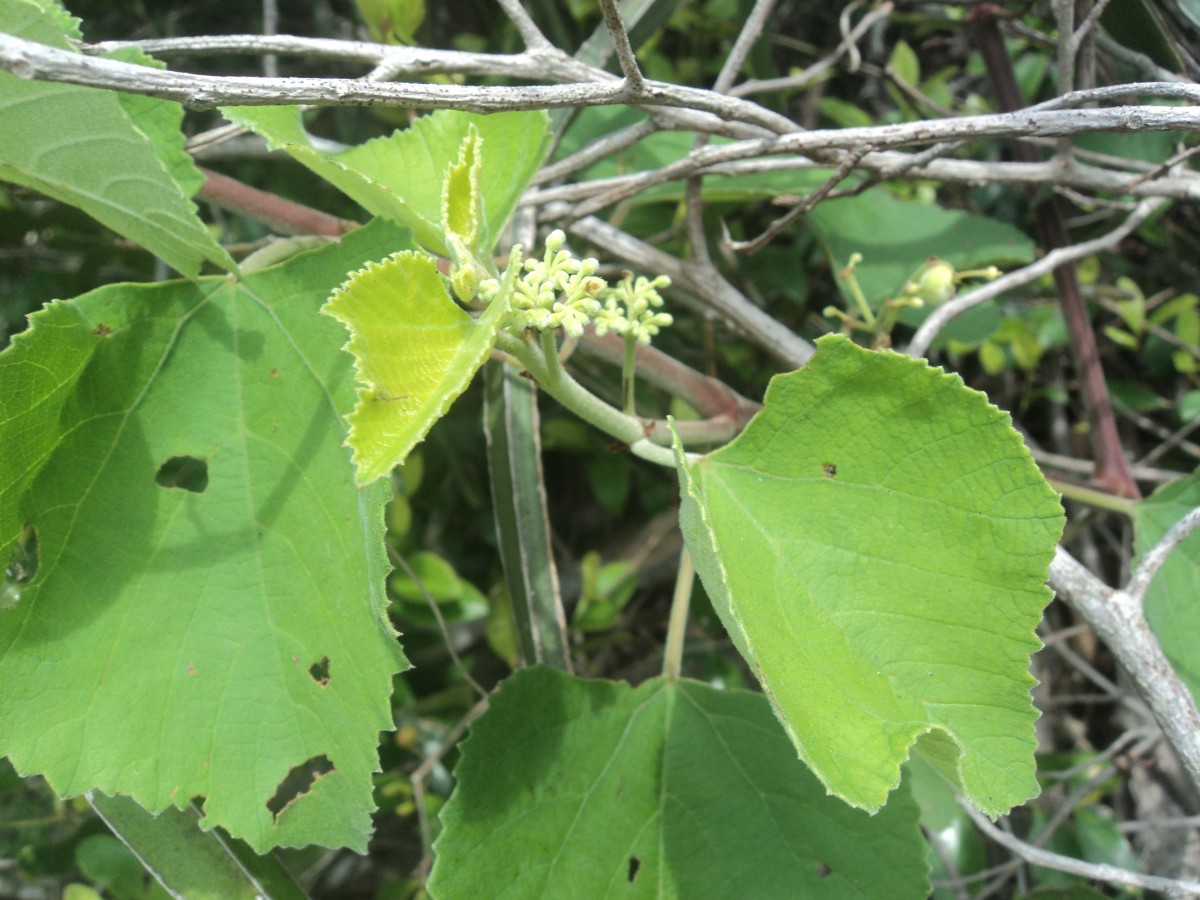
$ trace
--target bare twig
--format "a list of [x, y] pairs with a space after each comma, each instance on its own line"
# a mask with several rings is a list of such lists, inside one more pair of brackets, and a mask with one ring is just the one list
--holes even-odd
[[[1031, 447], [1031, 453], [1035, 461], [1044, 469], [1052, 469], [1083, 476], [1089, 476], [1093, 473], [1095, 465], [1094, 461], [1057, 454]], [[1142, 464], [1133, 464], [1130, 470], [1137, 480], [1145, 482], [1166, 483], [1186, 477], [1187, 473], [1178, 471], [1156, 468]]]
[[356, 227], [358, 223], [342, 219], [312, 208], [257, 189], [222, 174], [201, 168], [205, 180], [196, 197], [209, 201], [225, 209], [265, 222], [277, 231], [286, 234], [340, 236]]
[[834, 51], [796, 75], [771, 79], [747, 81], [732, 88], [729, 93], [734, 96], [748, 96], [753, 94], [784, 90], [799, 90], [806, 86], [834, 66], [844, 54], [857, 54], [857, 43], [874, 24], [890, 15], [894, 8], [893, 2], [885, 2], [869, 12], [851, 29], [847, 32], [843, 29], [843, 38]]
[[1036, 847], [1002, 830], [964, 801], [959, 802], [979, 829], [992, 840], [1004, 847], [1028, 863], [1081, 876], [1085, 878], [1115, 884], [1120, 884], [1163, 892], [1176, 896], [1183, 892], [1194, 895], [1200, 894], [1200, 883], [1142, 874], [1108, 864], [1089, 863]]
[[829, 178], [812, 193], [785, 214], [774, 221], [758, 236], [748, 241], [729, 241], [728, 246], [733, 250], [750, 254], [755, 253], [770, 242], [783, 230], [807, 214], [829, 195], [831, 191], [851, 173], [868, 149], [864, 147], [861, 152], [848, 152]]
[[422, 857], [417, 867], [416, 874], [421, 878], [427, 877], [432, 861], [432, 850], [433, 838], [425, 796], [425, 783], [434, 768], [457, 743], [472, 722], [485, 712], [489, 706], [489, 697], [483, 696], [450, 730], [439, 743], [435, 751], [424, 758], [419, 766], [412, 772], [410, 779], [413, 789], [413, 800], [418, 816], [418, 821], [422, 844]]
[[1192, 782], [1200, 787], [1200, 713], [1189, 690], [1178, 677], [1145, 619], [1140, 600], [1125, 591], [1111, 589], [1092, 574], [1063, 549], [1059, 547], [1049, 569], [1050, 583], [1059, 596], [1068, 601], [1106, 643], [1129, 674], [1142, 698], [1146, 701]]
[[1200, 524], [1200, 507], [1189, 512], [1167, 531], [1154, 547], [1144, 554], [1140, 562], [1127, 583], [1125, 590], [1137, 603], [1142, 603], [1150, 584], [1172, 551], [1190, 535]]
[[552, 45], [538, 27], [524, 7], [520, 0], [498, 0], [500, 6], [513, 24], [527, 47], [532, 50], [549, 49]]
[[754, 45], [758, 41], [775, 6], [777, 0], [756, 0], [755, 4], [742, 27], [738, 37], [726, 58], [713, 86], [713, 90], [718, 93], [728, 93], [733, 86], [739, 72]]
[[620, 66], [633, 97], [638, 95], [645, 89], [645, 79], [641, 71], [620, 13], [615, 0], [598, 0], [605, 23], [613, 42]]
[[905, 352], [916, 357], [924, 356], [935, 337], [950, 320], [971, 308], [1051, 273], [1057, 267], [1115, 247], [1161, 206], [1164, 201], [1160, 199], [1150, 199], [1141, 202], [1122, 225], [1103, 236], [1052, 251], [1037, 261], [966, 293], [938, 307], [921, 325], [909, 343]]
[[482, 701], [486, 702], [488, 694], [470, 674], [458, 654], [441, 611], [436, 601], [404, 557], [389, 543], [387, 547], [388, 554], [393, 563], [401, 568], [415, 584], [427, 603], [437, 623], [448, 652], [455, 667], [464, 680], [480, 697]]
[[[533, 179], [533, 184], [545, 184], [567, 176], [608, 156], [621, 151], [656, 132], [659, 128], [651, 121], [647, 120], [613, 132], [593, 141], [577, 152], [555, 163], [543, 167]], [[549, 201], [539, 200], [533, 202], [537, 203]]]

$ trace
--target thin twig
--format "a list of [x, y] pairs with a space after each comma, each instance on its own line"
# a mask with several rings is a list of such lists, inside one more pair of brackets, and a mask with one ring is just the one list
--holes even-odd
[[1072, 606], [1110, 648], [1129, 675], [1139, 693], [1148, 705], [1191, 781], [1200, 788], [1200, 712], [1189, 689], [1178, 677], [1145, 619], [1140, 600], [1125, 592], [1111, 589], [1060, 547], [1049, 567], [1049, 581], [1055, 592]]
[[[535, 185], [545, 184], [567, 176], [604, 158], [627, 148], [658, 131], [657, 127], [652, 121], [646, 120], [603, 136], [593, 141], [578, 151], [563, 159], [543, 167], [531, 182]], [[532, 201], [538, 203], [548, 201]]]
[[1166, 201], [1158, 198], [1143, 200], [1121, 225], [1101, 237], [1053, 250], [1035, 262], [981, 286], [936, 308], [915, 333], [904, 352], [915, 357], [924, 356], [937, 335], [948, 322], [965, 311], [1014, 289], [1034, 281], [1052, 272], [1055, 268], [1115, 247], [1138, 227]]
[[[1095, 465], [1094, 461], [1052, 453], [1031, 447], [1031, 453], [1035, 461], [1044, 469], [1054, 469], [1082, 476], [1090, 477], [1094, 471]], [[1189, 473], [1152, 467], [1144, 464], [1133, 464], [1130, 471], [1138, 481], [1161, 483], [1168, 483], [1185, 477]]]
[[417, 867], [416, 874], [421, 878], [427, 877], [432, 861], [432, 829], [429, 822], [425, 792], [425, 782], [434, 768], [455, 745], [472, 722], [485, 712], [489, 706], [489, 698], [484, 695], [443, 738], [434, 752], [428, 755], [412, 773], [410, 779], [413, 789], [413, 800], [417, 813], [422, 845], [422, 857]]
[[1200, 895], [1200, 883], [1142, 874], [1108, 864], [1089, 863], [1036, 847], [1002, 830], [964, 801], [960, 799], [960, 804], [980, 830], [991, 839], [1030, 864], [1078, 875], [1084, 878], [1115, 884], [1119, 884], [1175, 894], [1182, 892]]
[[404, 571], [417, 587], [426, 601], [434, 616], [452, 661], [464, 681], [485, 701], [488, 694], [472, 677], [459, 656], [437, 602], [432, 596], [405, 558], [389, 543], [387, 547], [389, 558]]
[[338, 237], [357, 227], [358, 223], [340, 218], [267, 192], [259, 190], [222, 174], [201, 168], [205, 181], [196, 195], [198, 199], [209, 201], [223, 208], [266, 223], [278, 232], [296, 235], [322, 235]]
[[1169, 556], [1200, 524], [1200, 506], [1186, 514], [1167, 531], [1154, 547], [1145, 553], [1123, 590], [1139, 602], [1143, 602], [1150, 584]]
[[620, 67], [633, 96], [639, 95], [645, 89], [645, 79], [638, 63], [619, 9], [614, 0], [598, 0], [604, 18], [605, 24], [612, 39]]
[[527, 47], [532, 50], [548, 49], [553, 46], [538, 27], [524, 7], [520, 0], [498, 0], [500, 6], [513, 24]]
[[1200, 145], [1181, 150], [1148, 172], [1130, 181], [1128, 185], [1129, 190], [1147, 181], [1155, 179], [1168, 172], [1174, 167], [1188, 160], [1200, 152]]
[[802, 89], [834, 66], [843, 55], [856, 51], [857, 42], [874, 24], [890, 15], [894, 8], [893, 2], [885, 2], [865, 15], [853, 29], [843, 35], [843, 39], [832, 52], [796, 75], [771, 79], [751, 80], [731, 88], [730, 93], [734, 96], [743, 96], [774, 91]]
[[[278, 4], [277, 0], [262, 0], [263, 22], [263, 36], [270, 36], [277, 33], [279, 17]], [[263, 74], [268, 77], [278, 77], [278, 58], [273, 54], [265, 54], [262, 60]]]
[[847, 153], [833, 173], [824, 183], [788, 212], [775, 220], [758, 236], [748, 241], [727, 241], [730, 249], [752, 255], [760, 250], [769, 243], [782, 231], [806, 215], [828, 196], [832, 190], [850, 174], [861, 159], [871, 149], [863, 147], [861, 151]]
[[726, 58], [713, 86], [714, 93], [727, 93], [732, 87], [742, 66], [749, 55], [754, 45], [758, 41], [775, 6], [777, 0], [756, 0], [755, 4], [748, 15], [734, 44]]

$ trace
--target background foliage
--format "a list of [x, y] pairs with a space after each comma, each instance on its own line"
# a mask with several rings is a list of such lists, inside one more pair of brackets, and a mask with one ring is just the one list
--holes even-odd
[[[413, 243], [381, 219], [329, 246], [258, 271], [271, 226], [198, 198], [207, 226], [190, 217], [201, 175], [169, 132], [202, 133], [225, 122], [218, 113], [2, 75], [0, 309], [11, 344], [0, 369], [0, 401], [32, 413], [4, 454], [0, 498], [32, 498], [0, 511], [10, 563], [0, 639], [26, 667], [0, 665], [6, 684], [27, 684], [54, 663], [50, 696], [0, 692], [0, 734], [20, 770], [33, 758], [58, 793], [135, 782], [134, 798], [153, 809], [192, 795], [246, 797], [243, 811], [207, 804], [208, 826], [230, 824], [257, 851], [282, 844], [281, 863], [314, 896], [418, 896], [431, 865], [424, 846], [441, 831], [430, 890], [455, 897], [506, 865], [530, 894], [577, 880], [623, 890], [722, 896], [769, 872], [803, 870], [807, 892], [920, 895], [927, 861], [941, 896], [1092, 886], [1086, 878], [1008, 862], [922, 758], [907, 764], [904, 784], [874, 819], [824, 795], [823, 786], [851, 792], [832, 762], [777, 780], [794, 753], [745, 661], [748, 643], [719, 592], [695, 597], [681, 683], [659, 677], [680, 537], [675, 525], [681, 489], [673, 473], [635, 458], [543, 396], [521, 395], [541, 420], [549, 539], [567, 612], [565, 653], [584, 682], [543, 668], [511, 674], [521, 645], [489, 490], [498, 475], [479, 433], [486, 405], [522, 389], [487, 373], [464, 392], [399, 470], [362, 494], [329, 427], [352, 409], [355, 391], [341, 324], [316, 312], [349, 271]], [[759, 420], [733, 446], [692, 467], [681, 492], [715, 545], [775, 524], [874, 466], [937, 509], [841, 551], [886, 556], [899, 545], [929, 561], [913, 586], [898, 566], [882, 586], [921, 595], [935, 577], [988, 582], [983, 612], [959, 611], [936, 699], [903, 697], [879, 715], [900, 725], [860, 806], [880, 805], [912, 740], [929, 724], [980, 737], [990, 724], [923, 716], [969, 680], [970, 632], [1021, 607], [1018, 640], [990, 648], [1013, 666], [985, 692], [1030, 729], [1025, 661], [1039, 629], [1036, 768], [998, 786], [959, 772], [962, 791], [991, 813], [1043, 791], [1010, 819], [1023, 838], [1082, 860], [1195, 878], [1199, 851], [1193, 833], [1152, 822], [1196, 815], [1196, 795], [1105, 649], [1060, 600], [1041, 619], [1041, 574], [1059, 523], [1051, 496], [995, 410], [937, 399], [943, 377], [913, 361], [911, 378], [929, 379], [948, 434], [913, 433], [901, 414], [862, 459], [846, 456], [835, 435], [865, 401], [847, 391], [811, 422]], [[1175, 482], [1136, 508], [1072, 489], [1090, 471], [1088, 419], [1055, 289], [1047, 277], [968, 312], [943, 331], [930, 356], [1007, 411], [1069, 504], [1066, 546], [1112, 584], [1197, 500], [1192, 482], [1200, 410], [1195, 207], [1182, 202], [1159, 212], [1118, 248], [1080, 259], [1076, 272], [1097, 328], [1125, 451], [1144, 489]], [[855, 311], [848, 266], [869, 305], [897, 295], [930, 254], [961, 268], [1021, 266], [1036, 258], [1036, 196], [1005, 184], [857, 177], [758, 253], [719, 255], [720, 272], [782, 326], [812, 341], [840, 326], [827, 307]], [[465, 136], [465, 119], [415, 118], [397, 109], [245, 108], [225, 113], [301, 162], [269, 156], [245, 137], [196, 154], [202, 164], [353, 223], [376, 214], [411, 228], [416, 241], [442, 253], [440, 166], [420, 162]], [[969, 4], [899, 5], [806, 89], [757, 94], [763, 105], [810, 128], [908, 122], [997, 109], [979, 52], [965, 35]], [[141, 897], [161, 892], [81, 798], [67, 802], [1, 764], [0, 876], [14, 892]], [[603, 208], [603, 218], [685, 260], [697, 226], [715, 248], [751, 238], [829, 178], [827, 167], [708, 176], [697, 187], [703, 218], [684, 221], [685, 183], [667, 182]], [[500, 8], [484, 2], [410, 3], [279, 3], [281, 32], [513, 53], [522, 45]], [[555, 135], [551, 163], [643, 118], [630, 108], [596, 107], [579, 112], [482, 118], [488, 251]], [[711, 86], [753, 4], [715, 0], [706, 4], [650, 3], [626, 11], [646, 74], [669, 82]], [[716, 317], [679, 313], [655, 346], [757, 401], [784, 366]], [[245, 10], [209, 3], [166, 10], [100, 0], [73, 4], [87, 41], [258, 31]], [[784, 3], [742, 71], [750, 80], [794, 75], [838, 46], [845, 10], [829, 3]], [[816, 469], [788, 495], [769, 490], [728, 532], [710, 521], [763, 437], [794, 426]], [[1146, 603], [1169, 657], [1194, 689], [1194, 546], [1171, 558]], [[1058, 94], [1050, 12], [1033, 3], [1014, 12], [1006, 45], [1025, 104]], [[290, 744], [255, 747], [252, 772], [192, 741], [189, 726], [220, 708], [235, 719], [286, 725]], [[584, 792], [608, 778], [631, 806], [549, 809], [537, 800], [547, 732]], [[685, 157], [695, 135], [663, 130], [572, 175], [580, 183], [649, 170]], [[1110, 3], [1103, 27], [1161, 66], [1188, 68], [1152, 16], [1166, 4]], [[1127, 161], [1131, 179], [1195, 143], [1191, 136], [1165, 133], [1079, 137], [1080, 149]], [[520, 833], [477, 810], [502, 810], [558, 836], [563, 815], [580, 822], [562, 846], [562, 883], [523, 869]], [[721, 576], [696, 555], [705, 583], [740, 591], [738, 568], [759, 573], [847, 530], [833, 519], [793, 546], [731, 554]], [[529, 10], [554, 44], [574, 53], [601, 23], [593, 4], [537, 2]], [[1049, 540], [1025, 549], [985, 489], [1025, 484]], [[125, 742], [155, 741], [161, 770], [123, 773], [109, 732], [91, 732], [80, 707], [119, 724]], [[1122, 207], [1066, 189], [1074, 241], [1109, 231]], [[977, 476], [953, 436], [989, 426], [1012, 471]], [[23, 0], [0, 12], [0, 30], [50, 40], [64, 21]], [[938, 659], [916, 626], [888, 631], [878, 661], [899, 667]], [[253, 802], [304, 759], [316, 787], [289, 811]], [[811, 368], [774, 383], [777, 395], [854, 364], [852, 346], [833, 338]], [[637, 397], [642, 416], [698, 420], [699, 410], [646, 380]], [[769, 671], [766, 683], [812, 681], [847, 665], [816, 632], [808, 671]], [[580, 381], [620, 404], [618, 371], [581, 352], [571, 362]], [[726, 767], [730, 790], [689, 809], [698, 766]], [[280, 57], [280, 74], [362, 74], [346, 61]], [[246, 58], [174, 58], [171, 67], [220, 73], [252, 70]], [[102, 210], [89, 199], [125, 171], [135, 153], [140, 177]], [[888, 373], [866, 395], [881, 407], [915, 402]], [[244, 649], [235, 667], [209, 674], [203, 660], [213, 641]], [[1002, 555], [968, 563], [1005, 569], [979, 577], [963, 569], [982, 530]], [[779, 576], [828, 616], [847, 616], [795, 572]], [[987, 164], [1003, 157], [1000, 143], [973, 142], [957, 156]], [[1134, 81], [1133, 62], [1101, 58], [1101, 81]], [[460, 750], [477, 694], [504, 683]], [[99, 802], [105, 820], [136, 828], [136, 810]], [[120, 584], [91, 576], [90, 553], [124, 572]], [[109, 663], [150, 646], [152, 662], [133, 671]], [[389, 565], [380, 551], [383, 533], [395, 563], [386, 597], [372, 593]], [[906, 309], [895, 334], [909, 336], [928, 311]], [[531, 780], [491, 783], [484, 760]], [[31, 534], [21, 522], [57, 514], [65, 524]], [[515, 734], [498, 728], [506, 713], [532, 711]], [[404, 181], [382, 149], [405, 144]], [[362, 740], [362, 721], [384, 730], [379, 748]], [[468, 377], [487, 351], [482, 340], [461, 366]], [[629, 721], [629, 739], [609, 748], [614, 723]], [[65, 150], [44, 149], [47, 117]], [[158, 552], [148, 560], [129, 550], [150, 537]], [[137, 243], [195, 282], [178, 282]], [[820, 695], [834, 725], [847, 706]], [[287, 684], [283, 693], [246, 691], [246, 684]], [[40, 619], [74, 623], [65, 639]], [[229, 360], [226, 371], [211, 370], [213, 347]], [[131, 693], [167, 700], [128, 707]], [[878, 728], [842, 737], [857, 747]], [[511, 842], [475, 849], [497, 831]], [[84, 397], [64, 390], [86, 374]], [[878, 516], [871, 503], [845, 518]], [[451, 120], [453, 135], [425, 138]], [[385, 521], [370, 511], [389, 496]]]

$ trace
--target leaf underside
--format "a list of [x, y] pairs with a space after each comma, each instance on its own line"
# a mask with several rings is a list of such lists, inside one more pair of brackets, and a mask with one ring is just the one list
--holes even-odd
[[327, 247], [246, 277], [108, 287], [43, 309], [0, 359], [0, 446], [19, 448], [0, 457], [0, 531], [7, 553], [22, 532], [36, 534], [37, 566], [12, 608], [0, 613], [0, 749], [22, 773], [40, 773], [66, 798], [93, 788], [130, 796], [151, 812], [203, 798], [204, 828], [220, 825], [261, 852], [274, 845], [366, 847], [379, 731], [391, 727], [391, 678], [407, 665], [385, 614], [384, 486], [358, 491], [343, 447], [344, 415], [353, 402], [353, 367], [339, 348], [345, 332], [317, 311], [346, 270], [403, 244], [408, 235], [380, 222]]
[[875, 811], [899, 780], [899, 766], [920, 736], [932, 731], [920, 744], [980, 810], [996, 815], [1037, 794], [1029, 656], [1040, 644], [1033, 632], [1049, 599], [1045, 572], [1063, 525], [1061, 508], [1005, 415], [955, 377], [898, 354], [863, 350], [841, 336], [827, 336], [806, 369], [773, 379], [763, 410], [735, 442], [692, 463], [678, 457], [684, 497], [680, 523], [707, 591], [739, 649], [757, 676], [798, 751], [829, 790], [853, 805]]
[[623, 683], [577, 679], [555, 669], [538, 667], [519, 671], [492, 696], [488, 711], [473, 724], [456, 772], [457, 787], [441, 814], [443, 825], [428, 889], [437, 899], [473, 896], [484, 883], [490, 896], [577, 898], [926, 896], [928, 884], [915, 805], [904, 789], [874, 818], [837, 801], [800, 765], [762, 696], [744, 691], [719, 691], [698, 682], [654, 679], [634, 689]]
[[[233, 261], [198, 217], [189, 197], [201, 178], [184, 150], [178, 133], [183, 111], [179, 104], [156, 100], [123, 102], [116, 93], [66, 84], [22, 79], [7, 72], [0, 72], [0, 179], [24, 186], [80, 209], [123, 236], [143, 246], [186, 276], [196, 276], [204, 259], [226, 269], [234, 269]], [[8, 0], [0, 5], [0, 30], [65, 50], [74, 49], [63, 33], [60, 17], [28, 0]], [[172, 121], [175, 138], [167, 138]]]

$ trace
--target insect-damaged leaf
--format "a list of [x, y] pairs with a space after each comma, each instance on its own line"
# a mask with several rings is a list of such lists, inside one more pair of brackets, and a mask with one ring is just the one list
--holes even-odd
[[367, 846], [379, 731], [391, 727], [391, 679], [406, 663], [385, 614], [384, 485], [358, 490], [342, 439], [354, 397], [352, 360], [340, 350], [345, 331], [316, 311], [347, 270], [405, 243], [408, 234], [379, 222], [327, 247], [235, 281], [223, 276], [142, 286], [116, 285], [45, 307], [0, 358], [0, 534], [7, 554], [22, 534], [36, 534], [37, 568], [10, 609], [0, 612], [0, 747], [21, 773], [42, 773], [59, 794], [70, 797], [92, 788], [128, 795], [152, 812], [204, 798], [204, 828], [220, 825], [261, 852], [274, 845]]

